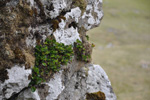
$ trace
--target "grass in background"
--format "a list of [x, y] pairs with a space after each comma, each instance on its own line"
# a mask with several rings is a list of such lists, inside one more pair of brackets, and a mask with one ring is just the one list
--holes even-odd
[[100, 64], [104, 69], [108, 75], [113, 87], [115, 93], [116, 93], [118, 100], [150, 100], [150, 0], [103, 0], [103, 3], [104, 17], [101, 23], [100, 27], [94, 29], [89, 31], [88, 34], [90, 38], [90, 41], [94, 43], [96, 46], [93, 51], [93, 56], [92, 54], [93, 62], [93, 63]]

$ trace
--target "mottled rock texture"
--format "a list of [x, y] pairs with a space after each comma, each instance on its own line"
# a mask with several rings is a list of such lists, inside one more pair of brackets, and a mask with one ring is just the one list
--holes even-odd
[[[102, 0], [0, 0], [0, 100], [87, 100], [116, 100], [116, 97], [112, 89], [111, 84], [106, 74], [102, 68], [98, 65], [90, 64], [91, 60], [90, 56], [92, 52], [92, 44], [89, 43], [87, 38], [86, 31], [99, 25], [101, 20], [103, 16], [102, 5]], [[89, 57], [87, 61], [75, 59], [77, 58], [77, 53], [73, 56], [71, 61], [69, 61], [67, 65], [62, 65], [59, 71], [54, 73], [49, 79], [37, 86], [36, 92], [31, 92], [29, 85], [31, 79], [32, 73], [32, 69], [35, 64], [35, 47], [45, 42], [45, 38], [53, 37], [58, 43], [62, 43], [65, 45], [72, 45], [72, 48], [74, 48], [74, 43], [78, 39], [83, 45], [86, 54], [87, 52]], [[73, 51], [75, 53], [78, 51]]]

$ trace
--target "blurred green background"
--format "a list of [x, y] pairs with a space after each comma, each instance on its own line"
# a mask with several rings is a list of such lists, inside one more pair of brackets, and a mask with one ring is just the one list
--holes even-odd
[[104, 17], [99, 27], [88, 31], [88, 34], [90, 38], [90, 42], [94, 43], [96, 46], [93, 50], [92, 59], [93, 57], [93, 63], [101, 65], [108, 75], [110, 80], [112, 84], [113, 89], [117, 96], [118, 100], [150, 100], [150, 0], [103, 0], [103, 3]]

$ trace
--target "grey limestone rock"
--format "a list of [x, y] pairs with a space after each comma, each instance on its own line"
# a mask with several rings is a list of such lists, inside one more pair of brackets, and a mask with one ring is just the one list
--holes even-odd
[[[74, 55], [72, 59], [67, 65], [62, 66], [61, 70], [53, 75], [53, 78], [51, 78], [45, 82], [38, 86], [35, 92], [31, 92], [31, 90], [28, 86], [31, 80], [30, 76], [32, 75], [32, 69], [35, 63], [34, 49], [36, 45], [43, 43], [47, 37], [52, 36], [56, 39], [56, 42], [61, 43], [65, 45], [72, 45], [72, 47], [78, 38], [87, 48], [90, 55], [92, 50], [91, 44], [87, 41], [86, 36], [86, 31], [98, 26], [101, 21], [103, 16], [102, 5], [102, 0], [0, 0], [0, 63], [0, 100], [84, 100], [88, 98], [86, 94], [95, 93], [100, 99], [101, 97], [107, 100], [116, 100], [116, 97], [112, 89], [111, 84], [108, 77], [104, 71], [99, 65], [95, 65], [91, 64], [91, 59], [88, 62], [78, 61]], [[92, 96], [89, 98], [93, 98]]]

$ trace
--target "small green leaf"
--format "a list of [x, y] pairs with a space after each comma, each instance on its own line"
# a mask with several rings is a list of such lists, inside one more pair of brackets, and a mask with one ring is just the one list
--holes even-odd
[[33, 92], [37, 91], [36, 90], [36, 89], [33, 85], [31, 88], [32, 93]]
[[87, 40], [89, 40], [89, 36], [87, 34], [86, 36]]
[[35, 67], [33, 69], [34, 72], [39, 73], [39, 68]]
[[46, 63], [42, 63], [43, 66], [47, 66], [47, 64]]
[[39, 84], [43, 81], [42, 80], [40, 77], [37, 81], [37, 84]]

